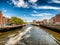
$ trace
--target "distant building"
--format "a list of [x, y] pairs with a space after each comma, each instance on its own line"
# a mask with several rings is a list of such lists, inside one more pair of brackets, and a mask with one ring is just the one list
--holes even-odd
[[39, 21], [33, 20], [33, 23], [36, 24], [42, 24], [46, 25], [50, 23], [49, 22], [47, 19], [43, 19], [45, 20]]
[[43, 21], [42, 19], [42, 24], [46, 24], [45, 25], [49, 24], [49, 20], [48, 19], [44, 19]]
[[49, 24], [52, 24], [50, 25], [54, 24], [54, 17], [53, 17], [49, 20]]
[[33, 23], [36, 24], [36, 20], [33, 20]]
[[0, 27], [5, 26], [9, 23], [9, 18], [3, 17], [1, 10], [0, 13]]
[[44, 24], [44, 23], [43, 19], [42, 21], [37, 22], [40, 24]]
[[47, 19], [44, 19], [43, 22], [45, 24], [47, 24]]
[[38, 24], [42, 23], [40, 21], [36, 21], [37, 25]]

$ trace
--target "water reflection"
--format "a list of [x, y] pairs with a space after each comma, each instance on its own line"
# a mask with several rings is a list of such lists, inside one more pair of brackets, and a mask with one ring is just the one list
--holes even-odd
[[27, 25], [27, 26], [21, 29], [23, 31], [18, 31], [18, 33], [17, 34], [9, 35], [6, 39], [4, 43], [4, 45], [58, 45], [54, 39], [53, 40], [54, 37], [39, 27], [34, 26], [30, 25]]
[[6, 45], [14, 45], [18, 42], [20, 41], [18, 40], [22, 40], [24, 37], [23, 36], [33, 27], [28, 27], [25, 31], [18, 34], [17, 36], [13, 37], [12, 37], [7, 41]]

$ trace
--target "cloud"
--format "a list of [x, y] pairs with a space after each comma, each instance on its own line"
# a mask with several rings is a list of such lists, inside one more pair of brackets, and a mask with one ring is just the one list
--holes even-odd
[[[36, 0], [28, 0], [28, 3], [26, 0], [26, 2], [23, 0], [12, 0], [12, 3], [15, 4], [13, 5], [17, 7], [28, 8], [32, 5], [29, 4], [29, 2], [33, 5], [38, 1]], [[7, 2], [9, 3], [8, 0]]]
[[20, 7], [27, 8], [28, 7], [28, 3], [26, 2], [23, 1], [25, 0], [21, 0], [15, 1], [17, 0], [12, 0], [12, 2], [16, 7]]
[[38, 1], [36, 0], [29, 0], [30, 3], [34, 3]]
[[42, 16], [40, 17], [48, 16], [52, 16], [52, 14], [50, 13], [41, 13], [39, 14], [31, 14], [31, 16]]
[[34, 5], [36, 6], [32, 6], [33, 8], [38, 9], [48, 9], [59, 10], [60, 8], [60, 7], [48, 6], [40, 6]]
[[[40, 6], [36, 4], [38, 3], [34, 3], [38, 1], [39, 0], [28, 0], [28, 2], [23, 1], [25, 0], [21, 0], [15, 1], [17, 0], [12, 0], [12, 2], [14, 5], [14, 6], [18, 7], [27, 8], [31, 7], [35, 9], [48, 9], [59, 10], [60, 8], [60, 7], [50, 6]], [[58, 0], [52, 0], [52, 2], [59, 3], [60, 3], [60, 1]], [[33, 4], [31, 6], [29, 3], [29, 2]], [[51, 3], [51, 2], [50, 1], [50, 3]]]
[[40, 17], [40, 20], [47, 19], [49, 19], [54, 16], [54, 14], [48, 13], [40, 13], [38, 14], [31, 14], [31, 16], [38, 17]]
[[52, 0], [52, 2], [56, 3], [60, 3], [60, 0]]

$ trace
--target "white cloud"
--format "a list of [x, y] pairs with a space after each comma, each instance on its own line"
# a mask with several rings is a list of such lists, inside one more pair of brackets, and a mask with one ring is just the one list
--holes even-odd
[[[48, 9], [59, 10], [60, 8], [60, 7], [50, 6], [38, 6], [35, 2], [39, 1], [37, 0], [27, 0], [29, 1], [28, 2], [27, 2], [24, 1], [25, 0], [21, 0], [15, 1], [17, 0], [12, 0], [12, 2], [16, 7], [20, 7], [27, 8], [31, 7], [35, 9]], [[53, 0], [51, 1], [56, 3], [59, 2], [60, 4], [60, 1], [58, 0]], [[28, 4], [30, 3], [27, 3], [29, 2], [32, 3], [32, 5]]]
[[36, 14], [31, 14], [31, 16], [42, 16], [44, 15]]
[[27, 8], [28, 7], [28, 3], [26, 2], [23, 1], [25, 0], [21, 0], [15, 1], [17, 0], [12, 0], [12, 2], [16, 7], [20, 7]]
[[50, 9], [59, 10], [60, 8], [60, 7], [48, 6], [40, 6], [34, 5], [36, 6], [32, 6], [33, 8], [38, 9]]
[[39, 14], [31, 14], [31, 16], [38, 17], [40, 17], [40, 20], [47, 19], [49, 19], [54, 16], [54, 14], [48, 13], [41, 13]]
[[34, 3], [38, 1], [36, 0], [29, 0], [30, 3]]
[[52, 2], [56, 3], [60, 3], [60, 0], [52, 0]]
[[28, 2], [27, 2], [26, 2], [23, 0], [19, 0], [15, 1], [17, 0], [12, 0], [12, 3], [17, 7], [29, 8], [30, 7], [29, 3], [27, 3], [29, 2], [32, 3], [32, 5], [36, 4], [34, 3], [38, 1], [36, 0], [28, 0]]
[[48, 16], [52, 16], [52, 14], [50, 13], [41, 13], [39, 14], [31, 14], [31, 16], [42, 16], [40, 17]]

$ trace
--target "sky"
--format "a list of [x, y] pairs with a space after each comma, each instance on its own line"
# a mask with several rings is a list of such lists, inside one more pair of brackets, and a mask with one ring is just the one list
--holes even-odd
[[29, 22], [33, 20], [38, 20], [49, 19], [53, 17], [57, 14], [60, 14], [60, 0], [0, 0], [0, 9], [2, 12], [3, 16], [7, 17], [11, 18], [9, 17], [15, 16], [21, 18], [25, 21]]

